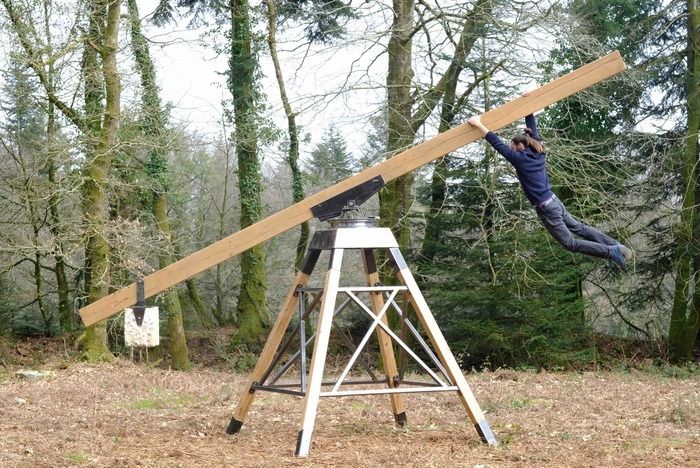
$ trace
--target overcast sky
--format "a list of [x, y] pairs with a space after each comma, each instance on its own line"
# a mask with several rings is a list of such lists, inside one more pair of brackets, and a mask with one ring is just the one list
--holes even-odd
[[[302, 152], [308, 153], [331, 123], [337, 127], [347, 140], [349, 148], [357, 157], [364, 142], [368, 118], [379, 108], [384, 97], [383, 87], [386, 70], [386, 60], [381, 39], [376, 37], [376, 44], [366, 33], [358, 32], [362, 41], [355, 47], [314, 46], [310, 48], [303, 46], [301, 30], [288, 30], [278, 33], [278, 53], [283, 69], [286, 89], [303, 131], [309, 132], [312, 137], [311, 143], [302, 145]], [[153, 41], [151, 50], [158, 69], [158, 78], [164, 98], [174, 106], [172, 114], [174, 122], [188, 123], [188, 128], [201, 132], [215, 134], [221, 130], [222, 101], [230, 99], [223, 74], [227, 69], [227, 56], [216, 53], [212, 44], [215, 40], [223, 43], [224, 37], [212, 37], [212, 27], [205, 27], [194, 30], [187, 29], [187, 18], [181, 18], [178, 23], [159, 28], [147, 21], [156, 4], [156, 0], [141, 0], [139, 4], [147, 36]], [[281, 128], [286, 130], [286, 121], [271, 60], [267, 53], [259, 55], [263, 75], [261, 87], [266, 96], [269, 107], [265, 114]], [[378, 21], [387, 20], [383, 14], [375, 16]], [[345, 91], [339, 95], [335, 92], [342, 87]], [[369, 25], [360, 25], [364, 30]], [[377, 29], [385, 31], [387, 26]], [[347, 39], [353, 40], [351, 33]]]

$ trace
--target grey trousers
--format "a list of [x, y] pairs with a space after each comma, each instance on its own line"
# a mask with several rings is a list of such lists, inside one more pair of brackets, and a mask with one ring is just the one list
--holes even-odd
[[[567, 210], [559, 199], [555, 197], [550, 203], [543, 207], [536, 207], [537, 215], [546, 229], [563, 247], [572, 252], [578, 252], [597, 257], [610, 258], [611, 246], [618, 244], [616, 240], [581, 222], [572, 216]], [[574, 234], [584, 239], [575, 239]]]

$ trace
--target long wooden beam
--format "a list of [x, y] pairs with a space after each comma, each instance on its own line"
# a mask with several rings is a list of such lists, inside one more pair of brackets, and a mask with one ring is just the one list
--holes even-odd
[[[312, 207], [361, 183], [380, 175], [388, 182], [480, 138], [480, 131], [469, 124], [464, 123], [396, 155], [389, 159], [311, 196], [256, 223], [208, 246], [144, 278], [146, 298], [152, 296], [199, 273], [255, 246], [312, 218]], [[481, 120], [489, 129], [496, 130], [623, 71], [626, 67], [619, 53], [616, 51], [533, 90], [527, 97], [520, 97], [482, 115]], [[105, 319], [136, 303], [136, 283], [132, 284], [82, 308], [80, 314], [85, 325], [90, 325]]]

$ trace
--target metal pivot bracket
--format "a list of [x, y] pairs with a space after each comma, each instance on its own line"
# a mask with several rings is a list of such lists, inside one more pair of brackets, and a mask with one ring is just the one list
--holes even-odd
[[344, 211], [356, 209], [382, 188], [386, 183], [381, 175], [372, 178], [327, 200], [312, 207], [311, 210], [312, 214], [321, 221], [325, 221], [330, 219], [339, 217]]
[[145, 294], [144, 279], [140, 276], [136, 281], [136, 286], [137, 300], [136, 305], [131, 308], [133, 312], [135, 321], [138, 326], [142, 325], [146, 308], [145, 299]]

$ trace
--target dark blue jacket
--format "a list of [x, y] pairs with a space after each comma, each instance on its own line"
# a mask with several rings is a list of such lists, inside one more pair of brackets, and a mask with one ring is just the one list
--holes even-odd
[[[553, 194], [551, 186], [548, 179], [545, 154], [533, 152], [529, 147], [522, 151], [512, 150], [509, 145], [506, 144], [494, 133], [490, 131], [486, 134], [485, 138], [493, 147], [498, 152], [502, 155], [512, 164], [516, 171], [517, 177], [528, 200], [535, 206], [540, 204], [549, 199]], [[526, 126], [532, 130], [532, 135], [536, 140], [542, 141], [537, 130], [535, 117], [531, 114], [526, 117]]]

